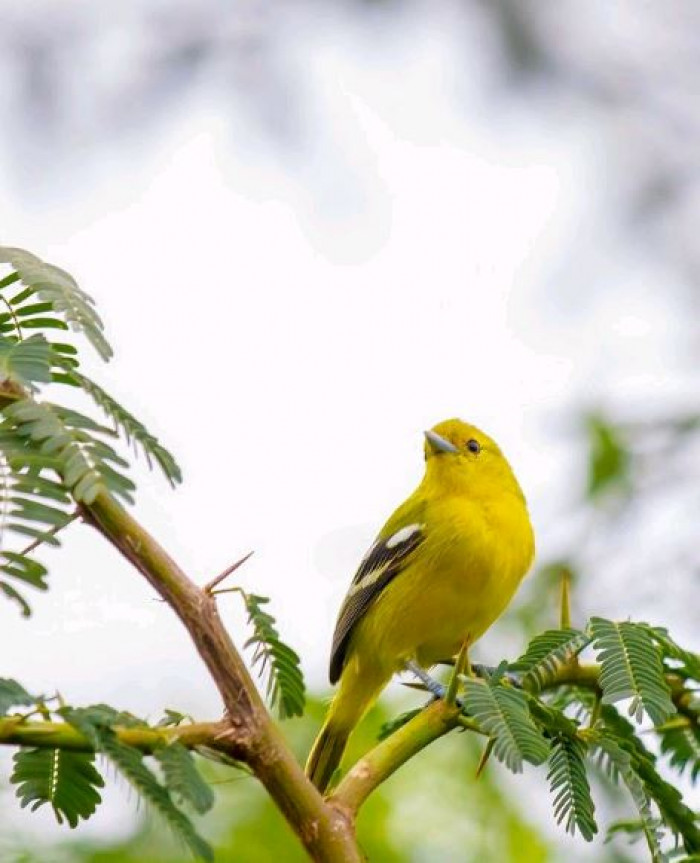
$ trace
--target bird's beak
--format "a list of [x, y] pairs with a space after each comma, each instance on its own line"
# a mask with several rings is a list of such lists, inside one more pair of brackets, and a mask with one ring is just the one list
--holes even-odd
[[452, 443], [430, 429], [424, 432], [426, 440], [434, 453], [455, 453], [459, 452], [458, 448]]

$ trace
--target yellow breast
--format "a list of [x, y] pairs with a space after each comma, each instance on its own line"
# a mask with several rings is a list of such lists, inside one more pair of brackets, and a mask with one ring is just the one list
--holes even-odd
[[461, 498], [448, 498], [433, 507], [426, 528], [426, 539], [421, 552], [383, 592], [372, 611], [360, 624], [355, 639], [354, 649], [391, 667], [392, 671], [401, 667], [406, 660], [415, 658], [425, 667], [455, 654], [467, 636], [472, 644], [486, 631], [505, 609], [531, 564], [534, 552], [534, 538], [524, 502], [516, 497], [504, 499], [501, 495], [497, 503], [465, 501]]

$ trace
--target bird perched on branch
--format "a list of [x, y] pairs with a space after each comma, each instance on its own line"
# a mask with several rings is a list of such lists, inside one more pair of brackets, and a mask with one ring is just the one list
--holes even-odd
[[307, 774], [320, 790], [325, 790], [340, 762], [349, 735], [395, 673], [411, 666], [426, 669], [474, 643], [504, 611], [534, 558], [534, 538], [524, 496], [510, 465], [496, 443], [479, 429], [458, 419], [443, 421], [425, 434], [425, 476], [416, 490], [390, 517], [360, 564], [338, 615], [330, 661], [330, 683], [341, 682], [306, 765]]

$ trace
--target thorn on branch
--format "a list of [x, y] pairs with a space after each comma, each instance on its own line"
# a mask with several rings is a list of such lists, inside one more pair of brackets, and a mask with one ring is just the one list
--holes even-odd
[[492, 752], [495, 742], [494, 738], [489, 738], [481, 756], [475, 774], [475, 779], [479, 779], [483, 772], [488, 762]]
[[220, 574], [209, 582], [203, 587], [203, 591], [206, 595], [211, 596], [214, 594], [214, 589], [226, 578], [240, 567], [253, 555], [254, 551], [250, 551], [250, 552], [230, 566]]

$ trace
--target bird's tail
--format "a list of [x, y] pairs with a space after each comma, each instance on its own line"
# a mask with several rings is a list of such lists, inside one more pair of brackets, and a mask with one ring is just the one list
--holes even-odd
[[311, 750], [306, 765], [306, 774], [321, 792], [325, 791], [341, 761], [350, 734], [372, 704], [387, 681], [385, 675], [369, 674], [365, 668], [362, 673], [352, 659], [344, 669], [341, 677], [340, 686], [330, 705], [325, 722]]

